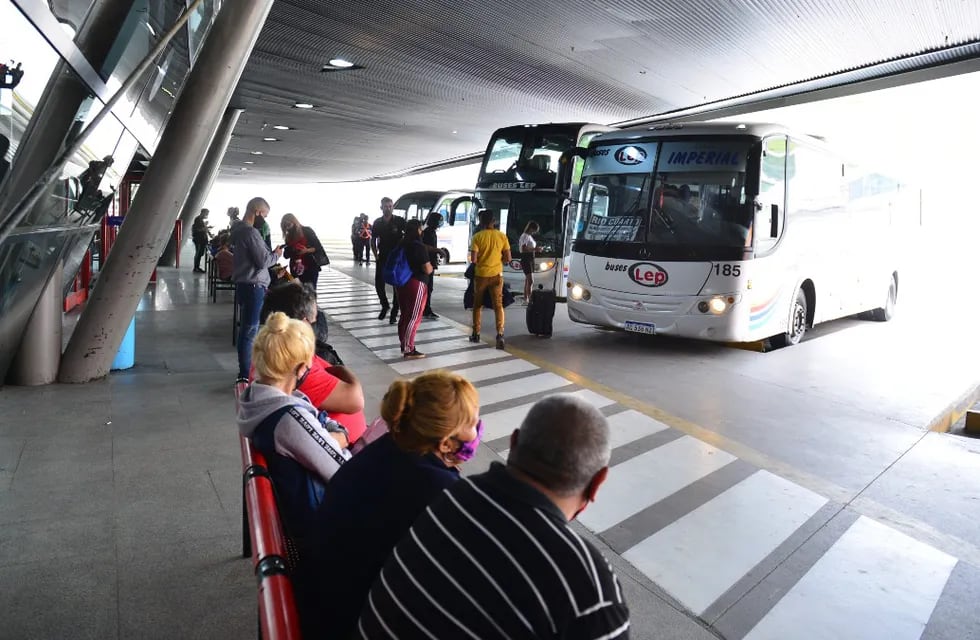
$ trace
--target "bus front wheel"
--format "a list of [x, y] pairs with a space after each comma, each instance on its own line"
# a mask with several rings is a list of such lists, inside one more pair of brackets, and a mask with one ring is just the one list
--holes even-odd
[[798, 344], [803, 338], [807, 328], [808, 309], [806, 293], [801, 289], [798, 290], [793, 304], [789, 327], [787, 332], [773, 337], [771, 341], [775, 347], [783, 347]]
[[881, 322], [886, 322], [890, 320], [894, 317], [897, 300], [897, 283], [894, 275], [891, 279], [884, 307], [876, 308], [871, 311], [871, 316], [873, 320]]

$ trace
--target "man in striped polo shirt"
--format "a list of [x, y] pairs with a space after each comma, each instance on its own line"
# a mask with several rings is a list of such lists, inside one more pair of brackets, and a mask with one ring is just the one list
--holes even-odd
[[532, 407], [518, 430], [513, 431], [507, 466], [495, 462], [487, 473], [459, 481], [425, 510], [393, 552], [373, 586], [358, 623], [361, 638], [512, 639], [536, 638], [589, 639], [628, 639], [629, 612], [613, 569], [597, 550], [568, 525], [592, 501], [607, 474], [610, 451], [608, 422], [598, 410], [571, 395], [559, 394], [542, 399]]

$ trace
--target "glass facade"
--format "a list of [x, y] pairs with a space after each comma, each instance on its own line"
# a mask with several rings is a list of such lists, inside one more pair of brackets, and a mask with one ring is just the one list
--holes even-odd
[[[121, 24], [113, 24], [115, 35], [103, 61], [82, 55], [85, 43], [78, 42], [93, 8], [92, 0], [0, 0], [0, 24], [4, 24], [4, 37], [0, 42], [0, 223], [6, 228], [22, 197], [53, 164], [63, 148], [76, 140], [104, 105], [99, 97], [113, 95], [185, 9], [185, 0], [138, 0], [120, 7], [129, 14]], [[108, 116], [86, 136], [80, 149], [65, 164], [58, 179], [47, 188], [0, 246], [0, 379], [2, 383], [39, 295], [55, 270], [62, 267], [66, 284], [72, 280], [102, 221], [117, 199], [116, 194], [138, 147], [152, 154], [192, 63], [220, 5], [216, 0], [202, 3], [190, 20]], [[73, 68], [71, 60], [88, 60], [105, 84], [98, 86], [84, 82], [85, 70]], [[63, 41], [66, 32], [78, 49], [67, 53], [49, 43]], [[27, 16], [43, 16], [44, 29], [60, 29], [63, 33], [44, 32]]]

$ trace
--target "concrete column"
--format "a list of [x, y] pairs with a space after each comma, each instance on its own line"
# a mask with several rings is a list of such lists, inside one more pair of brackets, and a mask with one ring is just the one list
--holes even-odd
[[8, 383], [16, 385], [32, 386], [49, 384], [55, 381], [58, 373], [62, 343], [62, 328], [64, 296], [63, 291], [62, 263], [59, 261], [41, 294], [20, 343], [20, 347], [8, 371]]
[[[182, 247], [191, 239], [191, 227], [193, 220], [199, 212], [210, 189], [219, 172], [221, 162], [229, 144], [239, 117], [244, 110], [239, 108], [230, 108], [226, 110], [203, 163], [191, 188], [179, 217], [182, 223]], [[158, 264], [160, 266], [176, 266], [176, 257], [181, 249], [173, 233]]]
[[59, 378], [61, 382], [82, 383], [107, 375], [112, 361], [170, 235], [174, 221], [173, 212], [181, 209], [188, 190], [204, 160], [212, 139], [274, 0], [225, 0], [181, 92], [154, 156], [141, 182], [140, 189], [102, 269], [95, 287], [63, 356]]

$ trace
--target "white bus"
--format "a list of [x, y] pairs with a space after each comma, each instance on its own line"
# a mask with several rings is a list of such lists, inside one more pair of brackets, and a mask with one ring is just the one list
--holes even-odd
[[768, 339], [776, 346], [799, 343], [809, 326], [862, 311], [882, 322], [892, 317], [898, 297], [899, 270], [892, 222], [917, 200], [917, 192], [880, 175], [867, 173], [841, 160], [822, 141], [772, 125], [716, 124], [641, 126], [597, 136], [589, 145], [575, 205], [569, 277], [568, 314], [573, 321], [647, 334], [662, 334], [718, 341], [746, 342]]
[[[539, 224], [538, 242], [541, 252], [536, 254], [533, 281], [535, 287], [556, 288], [558, 298], [564, 298], [566, 242], [564, 208], [565, 198], [555, 192], [560, 159], [565, 152], [588, 144], [594, 135], [613, 129], [607, 126], [589, 123], [550, 123], [535, 125], [515, 125], [499, 129], [492, 135], [483, 158], [474, 197], [459, 199], [460, 204], [470, 200], [479, 209], [490, 209], [496, 212], [499, 229], [506, 234], [511, 243], [512, 261], [504, 267], [504, 280], [515, 293], [523, 290], [524, 276], [521, 267], [518, 240], [528, 222], [535, 221]], [[476, 214], [470, 216], [470, 233], [476, 232], [478, 222]]]
[[429, 213], [433, 211], [439, 212], [443, 217], [442, 225], [437, 229], [437, 237], [439, 253], [438, 258], [441, 264], [466, 261], [469, 248], [469, 232], [470, 205], [458, 206], [454, 222], [449, 222], [449, 206], [455, 199], [468, 195], [472, 195], [472, 191], [462, 190], [453, 191], [421, 191], [404, 194], [395, 201], [393, 206], [395, 215], [400, 215], [407, 220], [418, 219], [425, 225]]

